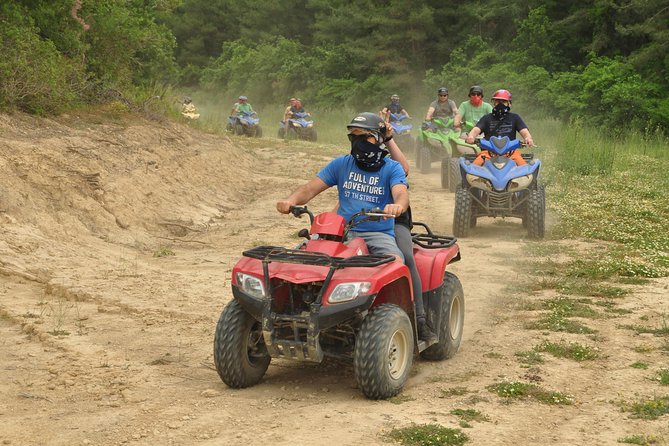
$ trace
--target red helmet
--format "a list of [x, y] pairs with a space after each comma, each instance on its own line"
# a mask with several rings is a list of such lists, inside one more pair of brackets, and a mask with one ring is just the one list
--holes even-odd
[[492, 99], [498, 99], [505, 100], [511, 102], [512, 98], [512, 97], [511, 93], [507, 90], [503, 89], [499, 89], [501, 90], [498, 90], [493, 94]]

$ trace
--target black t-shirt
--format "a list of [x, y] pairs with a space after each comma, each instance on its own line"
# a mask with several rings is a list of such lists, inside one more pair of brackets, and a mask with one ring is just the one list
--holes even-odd
[[503, 119], [499, 120], [491, 114], [487, 114], [480, 119], [476, 125], [485, 135], [486, 139], [487, 139], [493, 136], [500, 137], [508, 136], [510, 140], [516, 140], [516, 133], [523, 129], [527, 128], [527, 126], [519, 115], [511, 112], [510, 112], [505, 115]]
[[386, 109], [390, 111], [390, 112], [394, 114], [398, 114], [402, 111], [403, 107], [398, 103], [392, 103], [392, 102], [386, 106]]

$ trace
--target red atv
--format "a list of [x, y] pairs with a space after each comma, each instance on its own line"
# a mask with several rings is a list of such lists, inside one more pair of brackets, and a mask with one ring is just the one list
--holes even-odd
[[348, 230], [363, 222], [391, 217], [377, 210], [361, 211], [347, 222], [336, 213], [326, 212], [315, 217], [306, 207], [291, 207], [291, 213], [297, 217], [307, 213], [311, 221], [311, 230], [302, 229], [299, 235], [308, 239], [297, 249], [261, 246], [245, 251], [232, 272], [233, 299], [222, 312], [217, 325], [214, 342], [214, 360], [219, 376], [231, 388], [243, 388], [257, 384], [263, 377], [272, 358], [287, 358], [320, 363], [327, 356], [352, 359], [357, 384], [366, 397], [373, 399], [386, 399], [399, 393], [408, 379], [415, 351], [428, 360], [444, 360], [457, 353], [462, 337], [464, 320], [464, 294], [459, 279], [445, 269], [448, 264], [460, 260], [459, 248], [454, 237], [434, 235], [424, 223], [413, 223], [427, 232], [413, 235], [415, 258], [423, 285], [423, 295], [428, 323], [438, 335], [431, 345], [417, 338], [410, 273], [408, 268], [389, 255], [370, 255], [363, 239], [357, 237], [344, 244]]

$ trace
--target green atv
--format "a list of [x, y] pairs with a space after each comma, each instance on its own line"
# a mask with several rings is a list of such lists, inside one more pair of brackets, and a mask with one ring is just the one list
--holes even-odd
[[441, 185], [443, 189], [447, 189], [452, 192], [455, 192], [458, 185], [462, 183], [461, 174], [459, 164], [459, 158], [465, 155], [479, 155], [481, 148], [476, 144], [469, 144], [465, 142], [464, 136], [474, 127], [473, 123], [466, 121], [462, 121], [462, 133], [454, 132], [449, 133], [450, 136], [448, 141], [450, 149], [449, 155], [441, 159]]
[[453, 129], [453, 119], [434, 118], [431, 122], [427, 121], [422, 124], [416, 139], [416, 165], [421, 173], [427, 173], [431, 166], [432, 161], [437, 159], [442, 160], [450, 158], [452, 150], [450, 140], [454, 138], [459, 138], [460, 134]]

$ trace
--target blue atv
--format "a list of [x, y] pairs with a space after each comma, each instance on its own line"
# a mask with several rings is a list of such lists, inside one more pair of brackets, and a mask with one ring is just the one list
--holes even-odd
[[401, 113], [397, 114], [390, 112], [390, 123], [393, 129], [393, 137], [402, 151], [406, 153], [413, 153], [414, 149], [414, 142], [411, 136], [411, 130], [413, 125], [402, 122], [410, 118], [406, 115]]
[[232, 132], [237, 135], [245, 135], [251, 137], [262, 137], [262, 130], [259, 124], [259, 119], [257, 116], [256, 112], [250, 111], [240, 111], [237, 115], [228, 117], [228, 122], [226, 128], [227, 131]]
[[314, 122], [309, 113], [303, 112], [294, 112], [292, 118], [288, 119], [287, 124], [280, 122], [278, 133], [279, 138], [294, 139], [300, 139], [310, 141], [317, 141], [317, 133], [314, 127]]
[[545, 189], [538, 181], [541, 165], [540, 160], [534, 159], [533, 154], [521, 154], [527, 164], [518, 165], [507, 155], [521, 147], [520, 140], [511, 140], [507, 137], [492, 137], [488, 140], [480, 139], [481, 149], [486, 150], [491, 154], [491, 158], [485, 160], [483, 166], [477, 166], [472, 162], [477, 155], [465, 155], [459, 159], [462, 182], [456, 189], [453, 229], [455, 237], [467, 237], [470, 229], [476, 226], [478, 217], [513, 217], [520, 218], [530, 238], [543, 238], [545, 229]]

